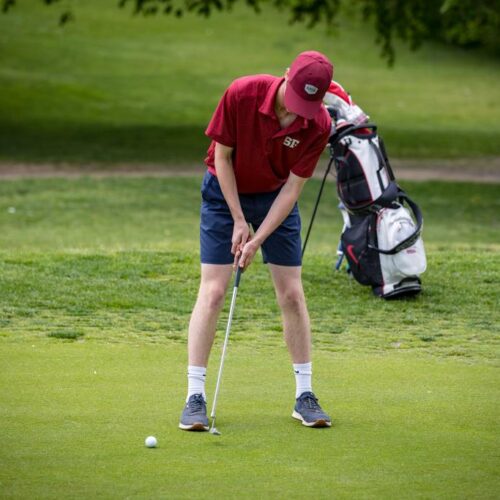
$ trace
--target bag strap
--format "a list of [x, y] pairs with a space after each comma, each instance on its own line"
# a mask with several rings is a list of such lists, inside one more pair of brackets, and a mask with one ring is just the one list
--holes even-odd
[[[377, 158], [379, 164], [379, 168], [377, 171], [377, 179], [383, 192], [383, 183], [380, 177], [380, 170], [385, 167], [387, 169], [390, 181], [395, 181], [394, 175], [391, 168], [389, 167], [384, 155], [380, 148], [376, 146], [372, 138], [371, 137], [368, 141], [371, 147], [374, 151]], [[380, 138], [379, 143], [380, 145]]]
[[404, 191], [400, 191], [398, 194], [398, 199], [406, 201], [415, 217], [417, 226], [415, 230], [410, 236], [391, 249], [379, 249], [375, 243], [375, 239], [376, 231], [372, 230], [371, 223], [368, 228], [368, 248], [382, 254], [389, 255], [393, 255], [403, 250], [412, 246], [417, 241], [421, 234], [423, 223], [423, 217], [420, 209], [417, 204], [408, 197]]
[[385, 164], [389, 173], [390, 179], [394, 181], [396, 180], [395, 177], [394, 173], [390, 164], [386, 150], [385, 145], [383, 138], [379, 136], [378, 139], [381, 152], [385, 161]]

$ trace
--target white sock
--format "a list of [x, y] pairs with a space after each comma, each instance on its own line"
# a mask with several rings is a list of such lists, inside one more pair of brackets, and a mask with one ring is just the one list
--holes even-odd
[[186, 401], [194, 394], [202, 394], [205, 400], [206, 400], [205, 388], [206, 368], [197, 366], [189, 365], [188, 368], [188, 392], [187, 396]]
[[293, 364], [296, 382], [296, 398], [298, 398], [302, 393], [307, 392], [312, 392], [312, 362], [307, 363], [299, 364]]

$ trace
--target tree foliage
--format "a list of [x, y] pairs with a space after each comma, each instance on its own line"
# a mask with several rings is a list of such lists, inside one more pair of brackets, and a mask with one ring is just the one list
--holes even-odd
[[[381, 48], [381, 54], [391, 65], [395, 59], [394, 40], [399, 39], [408, 43], [412, 49], [416, 49], [426, 40], [436, 40], [463, 47], [486, 47], [493, 50], [497, 56], [500, 52], [500, 0], [255, 0], [118, 0], [118, 6], [125, 9], [130, 9], [134, 14], [147, 16], [164, 14], [180, 17], [187, 13], [208, 17], [215, 11], [230, 11], [236, 2], [244, 3], [258, 14], [265, 3], [289, 12], [289, 23], [303, 23], [309, 28], [322, 24], [332, 26], [342, 6], [349, 4], [351, 9], [359, 9], [364, 20], [375, 25], [376, 41]], [[73, 19], [72, 10], [65, 9], [60, 15], [59, 21], [61, 25]], [[2, 0], [2, 12], [7, 12], [21, 0]], [[48, 5], [60, 3], [60, 0], [38, 0]], [[343, 29], [338, 24], [336, 29]]]

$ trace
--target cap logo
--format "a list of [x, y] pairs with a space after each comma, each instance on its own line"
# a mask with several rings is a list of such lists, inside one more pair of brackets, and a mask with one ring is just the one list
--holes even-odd
[[310, 95], [315, 95], [318, 91], [319, 89], [315, 86], [311, 84], [306, 84], [304, 87], [305, 92]]

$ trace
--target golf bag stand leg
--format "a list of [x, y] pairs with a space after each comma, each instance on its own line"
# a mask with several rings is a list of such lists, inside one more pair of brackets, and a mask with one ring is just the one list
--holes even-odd
[[332, 154], [323, 178], [317, 198], [315, 205], [306, 235], [302, 250], [302, 258], [304, 255], [306, 247], [310, 234], [319, 204], [322, 194], [326, 179], [331, 169], [332, 164], [334, 160], [333, 152]]

